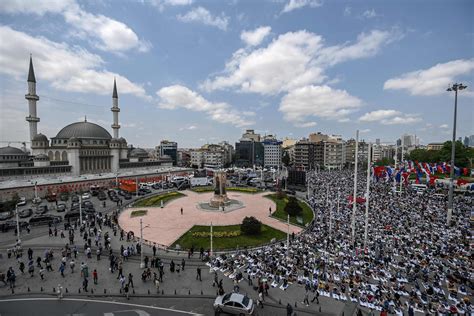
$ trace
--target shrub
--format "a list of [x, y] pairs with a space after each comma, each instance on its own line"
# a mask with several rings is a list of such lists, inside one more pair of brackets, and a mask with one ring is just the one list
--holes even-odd
[[287, 203], [284, 208], [285, 212], [291, 216], [296, 216], [301, 214], [303, 210], [301, 206], [299, 205], [298, 200], [294, 197], [290, 196]]
[[241, 232], [245, 235], [256, 235], [260, 234], [262, 225], [260, 221], [258, 221], [255, 217], [251, 216], [253, 217], [246, 217], [244, 218], [240, 227]]
[[277, 199], [285, 199], [287, 197], [285, 192], [280, 189], [276, 192], [276, 194], [275, 195]]

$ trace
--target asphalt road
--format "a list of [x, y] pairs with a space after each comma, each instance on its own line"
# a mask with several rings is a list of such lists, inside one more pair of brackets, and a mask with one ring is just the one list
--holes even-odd
[[[152, 316], [197, 315], [214, 315], [214, 311], [212, 307], [213, 299], [197, 298], [190, 297], [185, 299], [181, 298], [139, 298], [135, 297], [130, 300], [115, 298], [94, 299], [85, 297], [77, 298], [66, 297], [60, 300], [54, 297], [27, 297], [22, 298], [14, 298], [0, 299], [0, 316], [79, 316], [90, 316], [94, 315], [113, 316], [130, 316], [134, 315], [143, 316], [154, 315]], [[259, 316], [269, 316], [286, 315], [286, 310], [284, 306], [275, 307], [266, 305], [263, 309], [257, 307], [254, 315]], [[298, 311], [298, 315], [315, 315], [316, 310], [304, 312]]]
[[155, 315], [160, 316], [171, 315], [213, 315], [212, 303], [210, 300], [196, 299], [189, 298], [185, 300], [173, 299], [150, 299], [123, 301], [102, 300], [102, 301], [85, 298], [64, 298], [61, 300], [51, 297], [42, 297], [40, 298], [22, 298], [4, 299], [0, 300], [0, 315], [43, 316], [67, 315], [74, 316], [104, 315], [105, 316], [130, 316], [134, 315], [143, 316]]

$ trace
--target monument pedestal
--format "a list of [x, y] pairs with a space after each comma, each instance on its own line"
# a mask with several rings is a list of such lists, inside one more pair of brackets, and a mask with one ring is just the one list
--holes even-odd
[[214, 195], [211, 199], [209, 203], [210, 206], [213, 207], [218, 208], [226, 205], [230, 203], [230, 201], [228, 197], [227, 196], [225, 186], [226, 188], [226, 173], [227, 172], [219, 170], [221, 171], [216, 171], [214, 174]]

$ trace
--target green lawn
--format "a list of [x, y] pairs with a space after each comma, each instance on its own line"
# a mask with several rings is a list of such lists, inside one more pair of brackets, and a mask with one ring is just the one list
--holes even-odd
[[[284, 211], [284, 209], [288, 201], [288, 198], [278, 199], [275, 193], [263, 196], [270, 199], [275, 202], [277, 206], [277, 210], [272, 213], [272, 217], [280, 219], [286, 222], [288, 214]], [[303, 225], [299, 224], [295, 216], [290, 216], [290, 223], [301, 226], [305, 226], [310, 223], [313, 219], [314, 214], [309, 206], [305, 203], [299, 200], [298, 199], [298, 204], [302, 207], [303, 211], [302, 213]]]
[[[260, 235], [254, 236], [241, 235], [233, 237], [213, 237], [213, 246], [214, 250], [227, 250], [248, 247], [254, 247], [268, 243], [274, 238], [278, 240], [286, 238], [286, 233], [275, 229], [266, 225], [262, 224], [262, 231]], [[210, 226], [197, 226], [195, 225], [187, 232], [180, 237], [172, 246], [180, 245], [181, 249], [190, 249], [193, 245], [198, 251], [202, 246], [205, 250], [210, 249], [210, 237], [197, 237], [193, 236], [193, 233], [198, 232], [210, 232]], [[223, 232], [227, 231], [231, 232], [240, 231], [240, 225], [231, 225], [227, 226], [213, 226], [213, 232]]]
[[131, 212], [130, 217], [138, 217], [143, 216], [147, 214], [147, 210], [136, 210]]
[[153, 207], [161, 206], [161, 202], [162, 200], [164, 204], [169, 201], [177, 198], [185, 196], [184, 194], [177, 192], [171, 192], [163, 194], [154, 196], [140, 200], [135, 203], [134, 203], [133, 207], [150, 207], [155, 206]]
[[[262, 192], [260, 189], [249, 187], [226, 187], [227, 192], [228, 191], [237, 192], [248, 193], [252, 194]], [[197, 193], [201, 193], [210, 192], [214, 191], [214, 188], [210, 186], [207, 186], [203, 187], [195, 187], [191, 189], [193, 191]]]

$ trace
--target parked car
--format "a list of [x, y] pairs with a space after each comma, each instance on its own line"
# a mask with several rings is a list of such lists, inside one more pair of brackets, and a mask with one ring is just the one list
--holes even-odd
[[62, 220], [60, 216], [56, 216], [48, 214], [43, 214], [45, 215], [36, 215], [31, 218], [30, 217], [29, 224], [32, 225], [46, 225], [50, 223], [55, 224], [53, 223], [58, 223]]
[[90, 193], [86, 193], [88, 192], [82, 194], [82, 200], [89, 200], [91, 197]]
[[57, 198], [55, 193], [51, 193], [53, 194], [49, 194], [46, 198], [47, 201], [49, 202], [53, 202], [57, 201]]
[[214, 304], [214, 309], [217, 315], [222, 312], [229, 314], [238, 315], [253, 315], [255, 307], [252, 299], [249, 298], [245, 295], [237, 293], [229, 293], [224, 295], [216, 297]]
[[[17, 222], [14, 220], [9, 220], [2, 223], [0, 223], [0, 231], [5, 232], [12, 230], [17, 228]], [[19, 223], [20, 229], [22, 228], [26, 228], [28, 225], [28, 223], [24, 221], [20, 221]]]
[[100, 191], [98, 194], [98, 199], [102, 201], [107, 199], [107, 196], [105, 192], [104, 191]]
[[65, 221], [74, 220], [78, 218], [80, 218], [80, 212], [77, 210], [73, 210], [75, 211], [69, 211], [65, 213], [64, 219]]
[[45, 214], [48, 210], [48, 206], [46, 205], [40, 205], [36, 207], [35, 214]]
[[5, 211], [7, 212], [1, 212], [0, 215], [0, 220], [6, 220], [12, 218], [14, 215], [14, 213], [10, 211]]
[[41, 202], [41, 198], [39, 197], [35, 197], [32, 201], [33, 204], [40, 204]]
[[124, 195], [124, 197], [123, 195], [124, 199], [128, 200], [132, 199], [132, 195], [128, 193]]
[[66, 204], [62, 203], [59, 203], [57, 206], [57, 212], [65, 212], [67, 209]]
[[23, 206], [27, 204], [26, 198], [24, 197], [20, 197], [20, 201], [16, 204], [19, 206]]
[[78, 195], [74, 195], [73, 197], [72, 195], [71, 201], [74, 202], [79, 202], [79, 196]]
[[60, 200], [66, 202], [64, 201], [68, 201], [69, 197], [69, 193], [65, 192], [64, 192], [60, 194]]
[[28, 209], [21, 209], [23, 210], [19, 211], [19, 215], [17, 215], [21, 218], [26, 218], [32, 215], [33, 214], [33, 210], [30, 208], [26, 208]]

